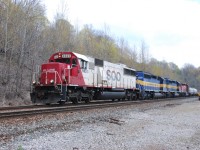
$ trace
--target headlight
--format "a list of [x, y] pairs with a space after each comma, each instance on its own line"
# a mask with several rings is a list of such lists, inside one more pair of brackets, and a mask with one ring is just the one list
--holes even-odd
[[52, 80], [51, 78], [50, 83], [53, 84], [54, 82], [53, 78]]
[[36, 83], [36, 81], [33, 81], [32, 84], [35, 85]]

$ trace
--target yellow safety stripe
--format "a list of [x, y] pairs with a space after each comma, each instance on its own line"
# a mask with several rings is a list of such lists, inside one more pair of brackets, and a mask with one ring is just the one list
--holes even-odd
[[143, 81], [141, 80], [137, 80], [137, 84], [139, 84], [145, 86], [149, 86], [156, 87], [160, 88], [161, 86], [160, 87], [161, 84], [154, 83], [150, 82]]
[[161, 84], [149, 82], [144, 81], [140, 80], [137, 80], [137, 84], [139, 84], [145, 86], [149, 86], [156, 87], [161, 88], [159, 87], [165, 88], [176, 89], [177, 91], [177, 86], [174, 86], [165, 84]]
[[177, 86], [167, 85], [167, 88], [173, 89], [177, 89], [178, 87]]

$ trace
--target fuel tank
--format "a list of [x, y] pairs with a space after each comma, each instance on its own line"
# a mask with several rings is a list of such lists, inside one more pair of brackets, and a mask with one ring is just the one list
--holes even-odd
[[95, 95], [94, 99], [98, 100], [102, 100], [115, 99], [120, 99], [125, 98], [126, 93], [124, 92], [126, 91], [116, 91], [118, 92], [114, 91], [102, 91], [104, 92], [99, 92], [95, 93]]

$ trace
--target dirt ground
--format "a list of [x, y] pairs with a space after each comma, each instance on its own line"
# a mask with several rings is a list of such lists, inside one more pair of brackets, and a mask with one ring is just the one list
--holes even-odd
[[0, 120], [0, 149], [4, 150], [9, 149], [42, 150], [46, 149], [51, 150], [101, 150], [171, 150], [189, 150], [200, 149], [200, 101], [196, 98], [187, 98], [187, 99], [157, 102], [133, 105], [114, 108], [109, 108], [70, 113], [56, 114], [11, 120]]

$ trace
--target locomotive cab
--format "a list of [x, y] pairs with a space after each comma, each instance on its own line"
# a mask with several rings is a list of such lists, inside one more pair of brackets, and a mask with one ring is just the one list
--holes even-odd
[[78, 70], [77, 57], [72, 53], [68, 52], [70, 53], [65, 52], [67, 53], [62, 52], [64, 53], [59, 52], [61, 53], [57, 53], [52, 56], [49, 60], [49, 62], [58, 62], [63, 64], [64, 66], [63, 70], [62, 68], [63, 73], [62, 75], [64, 80], [65, 77], [65, 79], [69, 85], [70, 83], [70, 76], [73, 76], [71, 77], [76, 76], [74, 77], [78, 76]]

